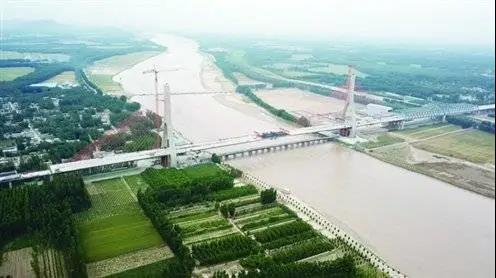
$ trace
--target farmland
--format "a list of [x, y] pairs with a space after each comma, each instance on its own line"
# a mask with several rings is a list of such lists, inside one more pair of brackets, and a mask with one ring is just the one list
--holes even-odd
[[[92, 182], [86, 185], [92, 204], [90, 209], [77, 215], [77, 227], [79, 231], [80, 241], [84, 251], [84, 258], [88, 265], [88, 271], [98, 277], [103, 273], [109, 274], [129, 269], [131, 264], [126, 262], [130, 261], [129, 256], [140, 263], [136, 267], [155, 262], [171, 255], [167, 248], [149, 220], [143, 213], [136, 201], [134, 193], [122, 177], [107, 180]], [[154, 257], [155, 259], [151, 261], [137, 259], [136, 257]], [[144, 252], [148, 250], [157, 250], [152, 248], [158, 248], [159, 256], [151, 256], [158, 251]], [[128, 177], [128, 181], [136, 181], [136, 178]]]
[[[261, 191], [240, 179], [240, 172], [227, 166], [220, 167], [214, 164], [205, 164], [181, 169], [148, 169], [138, 175], [134, 170], [131, 176], [126, 176], [126, 172], [119, 172], [118, 176], [100, 180], [93, 178], [80, 185], [87, 194], [88, 202], [83, 210], [76, 210], [73, 218], [82, 258], [88, 277], [175, 277], [181, 273], [182, 277], [211, 277], [218, 271], [225, 271], [232, 275], [242, 272], [252, 275], [259, 269], [262, 277], [273, 271], [284, 273], [283, 269], [291, 269], [291, 273], [316, 272], [321, 276], [336, 275], [360, 276], [367, 272], [373, 273], [371, 277], [381, 277], [381, 273], [374, 269], [359, 255], [337, 238], [328, 238], [301, 219], [286, 206], [276, 201], [275, 190]], [[19, 259], [0, 268], [10, 273], [24, 273], [28, 277], [37, 273], [49, 277], [65, 277], [69, 271], [62, 252], [51, 248], [41, 248], [35, 247], [22, 249], [24, 253], [8, 253], [7, 258], [34, 254], [34, 267], [23, 265]], [[4, 199], [16, 201], [11, 204], [4, 203], [10, 210], [2, 209], [3, 218], [23, 222], [23, 215], [15, 212], [22, 209], [27, 191], [19, 189], [3, 192]], [[19, 239], [17, 244], [20, 248], [30, 240]]]
[[77, 84], [76, 77], [74, 71], [65, 71], [41, 83], [55, 83], [59, 85], [67, 84], [72, 85], [73, 85]]
[[487, 196], [494, 197], [494, 165], [495, 161], [494, 150], [494, 134], [472, 129], [463, 129], [456, 125], [440, 123], [411, 128], [382, 134], [371, 138], [369, 142], [360, 144], [367, 153], [379, 159], [411, 170], [437, 178], [455, 185]]
[[477, 130], [470, 130], [465, 132], [450, 134], [425, 141], [424, 141], [414, 145], [418, 148], [433, 152], [436, 152], [441, 154], [466, 160], [476, 163], [489, 163], [494, 164], [495, 160], [494, 152], [495, 146], [495, 139], [494, 134], [489, 134], [489, 133]]
[[118, 55], [96, 61], [96, 62], [85, 70], [91, 82], [95, 84], [103, 91], [107, 93], [118, 93], [122, 91], [120, 84], [113, 77], [120, 72], [133, 66], [138, 63], [158, 54], [160, 52], [154, 51], [144, 51], [140, 52], [132, 53], [124, 55]]
[[[196, 184], [187, 182], [200, 178], [213, 181], [226, 174], [220, 167], [210, 164], [178, 170], [148, 170], [141, 174], [155, 184], [146, 191], [138, 193], [138, 199], [144, 210], [184, 266], [191, 265], [190, 271], [195, 275], [206, 275], [211, 278], [215, 272], [229, 270], [229, 274], [233, 275], [240, 271], [254, 272], [257, 268], [263, 272], [291, 266], [297, 274], [304, 269], [323, 273], [327, 275], [335, 274], [348, 275], [352, 274], [361, 275], [366, 268], [370, 272], [370, 267], [363, 258], [354, 252], [339, 239], [325, 237], [285, 206], [276, 202], [274, 194], [262, 194], [253, 186], [237, 180], [237, 186], [233, 188], [233, 180], [229, 185], [223, 184], [221, 188], [214, 182], [208, 183], [207, 187], [202, 189], [206, 194], [204, 198], [198, 199], [190, 196], [182, 202], [170, 202], [164, 193], [182, 198], [180, 192], [185, 189], [198, 190]], [[343, 265], [342, 269], [336, 265]], [[380, 276], [379, 272], [373, 274]]]
[[34, 68], [28, 67], [9, 67], [7, 68], [0, 68], [0, 82], [3, 81], [11, 81], [17, 78], [28, 74], [32, 72], [34, 72]]

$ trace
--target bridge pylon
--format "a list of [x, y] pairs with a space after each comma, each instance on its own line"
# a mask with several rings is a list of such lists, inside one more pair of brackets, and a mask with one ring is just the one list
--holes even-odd
[[346, 122], [346, 115], [349, 110], [351, 114], [351, 128], [339, 132], [342, 136], [351, 137], [353, 138], [356, 137], [357, 124], [356, 117], [356, 111], [354, 97], [355, 99], [355, 89], [356, 75], [353, 70], [353, 66], [349, 65], [348, 71], [347, 86], [347, 94], [346, 99], [345, 106], [341, 113], [341, 118]]
[[164, 86], [163, 114], [162, 125], [162, 135], [161, 148], [167, 148], [171, 151], [169, 156], [161, 158], [161, 165], [165, 167], [175, 167], [177, 162], [177, 156], [175, 146], [174, 138], [172, 121], [171, 114], [172, 114], [171, 109], [171, 97], [170, 88], [167, 82]]

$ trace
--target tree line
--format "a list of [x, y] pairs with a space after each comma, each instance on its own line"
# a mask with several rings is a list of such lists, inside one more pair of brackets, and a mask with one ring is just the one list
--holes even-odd
[[80, 247], [77, 240], [77, 234], [73, 220], [72, 214], [88, 209], [91, 205], [81, 177], [74, 174], [65, 174], [52, 177], [54, 181], [49, 181], [40, 186], [22, 186], [17, 188], [0, 190], [0, 200], [5, 201], [0, 214], [0, 244], [4, 245], [11, 240], [21, 235], [28, 233], [33, 236], [37, 245], [48, 248], [53, 248], [63, 252], [66, 269], [70, 277], [86, 277], [86, 268], [80, 256]]

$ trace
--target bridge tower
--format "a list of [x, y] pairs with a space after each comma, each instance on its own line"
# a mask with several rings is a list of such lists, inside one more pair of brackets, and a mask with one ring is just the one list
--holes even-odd
[[346, 123], [346, 115], [349, 110], [351, 114], [351, 128], [347, 128], [347, 129], [339, 132], [343, 136], [352, 137], [352, 138], [356, 137], [357, 122], [356, 121], [356, 113], [354, 97], [355, 97], [355, 87], [356, 75], [353, 70], [353, 68], [350, 64], [348, 69], [347, 88], [347, 94], [346, 98], [345, 107], [341, 113], [341, 117]]
[[176, 165], [177, 157], [175, 147], [173, 131], [171, 115], [171, 97], [170, 88], [167, 82], [164, 86], [163, 114], [162, 123], [162, 130], [163, 134], [162, 135], [161, 148], [170, 148], [171, 152], [170, 156], [163, 157], [161, 160], [162, 165], [165, 167], [175, 167]]

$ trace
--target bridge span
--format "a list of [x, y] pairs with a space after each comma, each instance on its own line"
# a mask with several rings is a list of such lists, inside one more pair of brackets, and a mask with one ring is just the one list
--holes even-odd
[[[239, 156], [252, 155], [285, 149], [323, 143], [330, 141], [333, 137], [325, 137], [321, 136], [316, 138], [299, 140], [295, 140], [288, 142], [257, 146], [249, 146], [250, 143], [272, 140], [254, 136], [247, 135], [238, 137], [196, 144], [190, 144], [129, 153], [117, 154], [101, 158], [96, 158], [50, 165], [48, 170], [26, 173], [18, 173], [0, 177], [0, 183], [44, 177], [56, 174], [108, 166], [112, 165], [130, 163], [143, 160], [162, 158], [172, 155], [179, 154], [184, 154], [190, 152], [197, 152], [231, 146], [240, 146], [238, 149], [225, 151], [220, 150], [217, 154], [227, 160]], [[434, 118], [489, 111], [494, 111], [495, 104], [478, 106], [472, 105], [454, 105], [443, 107], [438, 107], [423, 110], [413, 110], [400, 114], [375, 120], [358, 122], [356, 127], [362, 127], [409, 121], [413, 120]], [[293, 136], [309, 134], [317, 134], [328, 131], [340, 131], [352, 128], [350, 121], [338, 124], [323, 125], [301, 128], [288, 131], [288, 136]]]

